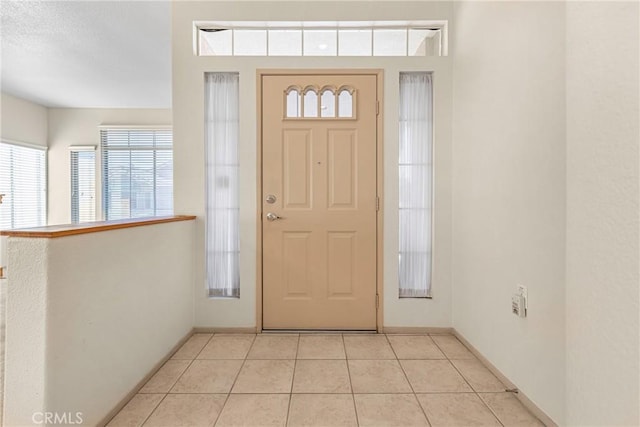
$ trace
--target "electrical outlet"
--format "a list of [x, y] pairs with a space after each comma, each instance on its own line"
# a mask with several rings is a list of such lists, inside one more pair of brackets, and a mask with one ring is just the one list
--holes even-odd
[[517, 285], [516, 293], [512, 297], [512, 313], [522, 318], [526, 317], [527, 313], [528, 297], [528, 292], [526, 286], [522, 285]]
[[512, 313], [516, 315], [521, 318], [526, 317], [526, 310], [524, 306], [524, 298], [520, 295], [514, 294], [512, 297]]
[[517, 286], [518, 294], [522, 296], [524, 299], [524, 305], [525, 309], [528, 309], [528, 290], [526, 286], [519, 284]]

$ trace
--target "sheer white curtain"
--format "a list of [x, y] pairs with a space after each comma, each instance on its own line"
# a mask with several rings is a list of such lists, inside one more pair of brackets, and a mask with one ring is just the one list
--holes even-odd
[[430, 73], [400, 73], [399, 123], [399, 297], [430, 297], [431, 286], [432, 180], [432, 116], [432, 78]]
[[239, 190], [238, 181], [239, 159], [238, 153], [239, 103], [238, 81], [239, 77], [237, 73], [207, 73], [205, 79], [205, 99], [206, 103], [205, 122], [207, 215], [206, 220], [206, 254], [207, 286], [210, 297], [239, 297], [239, 205], [238, 200]]

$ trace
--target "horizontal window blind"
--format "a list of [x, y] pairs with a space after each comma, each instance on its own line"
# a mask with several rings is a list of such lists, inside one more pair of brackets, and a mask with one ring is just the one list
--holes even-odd
[[76, 150], [72, 149], [70, 153], [71, 177], [71, 222], [76, 223], [95, 221], [95, 179], [95, 150]]
[[103, 188], [103, 204], [104, 216], [106, 220], [168, 215], [173, 214], [173, 164], [172, 131], [168, 129], [101, 129]]
[[0, 229], [5, 230], [11, 229], [42, 226], [46, 225], [46, 150], [0, 142], [0, 194], [4, 194], [0, 208]]

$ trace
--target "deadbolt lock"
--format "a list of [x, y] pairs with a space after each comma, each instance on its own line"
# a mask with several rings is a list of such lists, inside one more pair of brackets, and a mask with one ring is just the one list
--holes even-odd
[[275, 203], [277, 199], [275, 195], [271, 194], [267, 195], [266, 199], [265, 199], [267, 203], [271, 204]]

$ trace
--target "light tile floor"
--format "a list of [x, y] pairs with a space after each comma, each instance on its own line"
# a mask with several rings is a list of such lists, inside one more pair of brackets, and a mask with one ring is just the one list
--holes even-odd
[[543, 426], [480, 361], [452, 335], [268, 334], [253, 335], [213, 334], [194, 334], [111, 421], [107, 427], [160, 426], [169, 427], [192, 426], [395, 426]]

